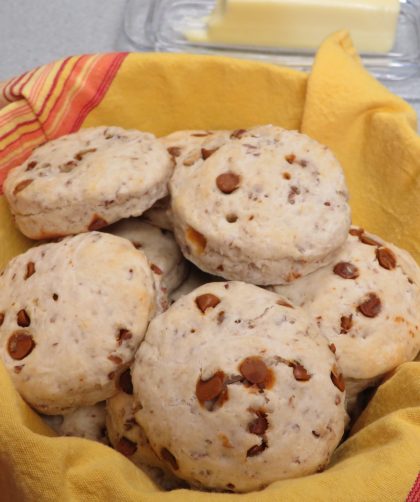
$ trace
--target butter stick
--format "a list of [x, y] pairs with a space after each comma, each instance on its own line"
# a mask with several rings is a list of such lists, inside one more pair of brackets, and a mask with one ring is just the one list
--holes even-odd
[[343, 29], [349, 30], [357, 49], [361, 52], [383, 53], [391, 50], [394, 42], [400, 4], [399, 0], [225, 0], [219, 0], [207, 24], [207, 30], [186, 33], [187, 38], [191, 41], [238, 45], [302, 49], [315, 49], [330, 33]]

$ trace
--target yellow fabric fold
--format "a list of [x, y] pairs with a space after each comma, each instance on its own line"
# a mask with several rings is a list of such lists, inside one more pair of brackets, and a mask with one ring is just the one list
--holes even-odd
[[[420, 260], [419, 216], [420, 140], [415, 131], [416, 117], [410, 106], [389, 92], [364, 70], [347, 35], [339, 32], [329, 38], [320, 49], [310, 75], [288, 69], [252, 62], [206, 56], [133, 54], [126, 57], [102, 101], [88, 115], [82, 126], [112, 124], [148, 130], [160, 135], [180, 128], [236, 128], [271, 122], [289, 128], [297, 128], [331, 147], [343, 164], [350, 189], [354, 221], [409, 250]], [[337, 450], [327, 471], [303, 478], [276, 482], [261, 492], [241, 495], [201, 493], [184, 489], [162, 494], [144, 474], [121, 455], [108, 447], [78, 438], [57, 438], [18, 396], [4, 368], [0, 363], [0, 498], [1, 502], [64, 501], [208, 502], [212, 501], [275, 502], [285, 501], [392, 502], [405, 500], [420, 470], [420, 362], [405, 363], [378, 390], [355, 426], [350, 437]], [[0, 199], [0, 258], [2, 262], [31, 245], [11, 229], [11, 219], [3, 199]]]

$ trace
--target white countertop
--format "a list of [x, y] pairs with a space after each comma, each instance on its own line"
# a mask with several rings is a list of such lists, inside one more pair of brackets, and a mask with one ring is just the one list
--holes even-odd
[[121, 40], [123, 19], [126, 0], [0, 0], [0, 81], [20, 74], [30, 69], [70, 55], [98, 52], [105, 52], [128, 49]]

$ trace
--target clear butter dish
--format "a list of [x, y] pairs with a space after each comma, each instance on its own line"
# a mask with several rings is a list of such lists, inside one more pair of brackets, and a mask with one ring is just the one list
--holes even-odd
[[[134, 50], [148, 50], [168, 52], [183, 52], [231, 56], [274, 63], [305, 71], [310, 71], [316, 49], [268, 45], [216, 41], [208, 39], [204, 36], [218, 9], [225, 8], [230, 0], [128, 0], [124, 20], [124, 29], [130, 48]], [[359, 49], [364, 64], [368, 70], [392, 90], [416, 105], [420, 102], [420, 0], [400, 0], [399, 5], [397, 0], [370, 0], [366, 2], [359, 0], [353, 0], [353, 4], [347, 0], [277, 0], [294, 8], [294, 1], [302, 7], [301, 13], [309, 13], [308, 9], [323, 3], [329, 9], [346, 3], [352, 7], [357, 3], [362, 10], [369, 3], [375, 7], [380, 4], [393, 5], [395, 9], [394, 29], [390, 42], [391, 50], [381, 53], [370, 52]], [[368, 37], [377, 37], [381, 29], [386, 30], [386, 20], [373, 13], [368, 15]], [[328, 19], [335, 19], [330, 11], [324, 11], [324, 16], [314, 20], [312, 27]], [[231, 0], [230, 8], [243, 2], [249, 6], [254, 0]], [[253, 3], [259, 7], [263, 4], [275, 5], [275, 0], [262, 0], [260, 5], [256, 0]], [[339, 24], [330, 31], [348, 28]], [[346, 18], [350, 24], [354, 12], [350, 12]], [[227, 33], [231, 33], [231, 26], [227, 25]], [[372, 26], [376, 23], [376, 32], [372, 31]], [[256, 16], [261, 21], [260, 13], [256, 11]], [[372, 25], [373, 15], [375, 20]]]

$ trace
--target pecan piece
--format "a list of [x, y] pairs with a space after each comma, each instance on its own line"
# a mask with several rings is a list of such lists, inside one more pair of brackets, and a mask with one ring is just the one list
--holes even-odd
[[162, 275], [163, 273], [163, 271], [156, 265], [152, 263], [150, 266], [151, 270], [156, 274], [158, 275]]
[[202, 148], [201, 151], [201, 155], [203, 160], [205, 160], [215, 153], [219, 148], [215, 148], [211, 149]]
[[130, 369], [128, 369], [122, 373], [119, 378], [119, 388], [125, 393], [129, 395], [133, 395], [133, 386], [132, 382]]
[[96, 152], [98, 150], [95, 148], [89, 148], [91, 149], [86, 149], [81, 151], [76, 154], [75, 154], [74, 158], [78, 161], [81, 161], [85, 155]]
[[381, 244], [379, 242], [368, 236], [363, 233], [359, 235], [359, 239], [362, 243], [373, 246], [381, 246]]
[[31, 184], [34, 180], [32, 179], [28, 179], [20, 182], [16, 185], [13, 191], [13, 195], [16, 195], [22, 191]]
[[246, 129], [237, 129], [233, 131], [230, 136], [230, 139], [241, 139], [243, 136], [247, 131]]
[[126, 329], [120, 329], [117, 336], [117, 341], [120, 346], [124, 340], [125, 341], [126, 341], [131, 339], [133, 335], [132, 335], [131, 331], [130, 331]]
[[353, 322], [352, 319], [353, 315], [351, 314], [348, 316], [342, 316], [340, 320], [340, 334], [347, 334], [350, 330], [352, 327]]
[[343, 375], [339, 372], [335, 366], [334, 366], [330, 374], [331, 379], [333, 384], [342, 392], [344, 392], [345, 388], [345, 383]]
[[26, 273], [24, 279], [25, 280], [32, 276], [35, 272], [36, 271], [34, 262], [28, 262], [26, 269]]

